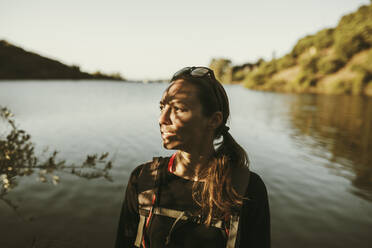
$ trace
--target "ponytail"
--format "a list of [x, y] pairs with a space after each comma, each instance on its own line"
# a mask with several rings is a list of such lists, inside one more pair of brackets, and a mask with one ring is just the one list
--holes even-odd
[[[203, 174], [203, 177], [205, 181], [204, 185], [198, 190], [193, 190], [194, 194], [193, 195], [195, 201], [201, 206], [202, 212], [202, 216], [206, 216], [204, 222], [208, 227], [211, 224], [212, 218], [221, 218], [226, 219], [233, 211], [241, 206], [243, 202], [243, 196], [238, 194], [233, 187], [232, 178], [232, 171], [237, 168], [248, 167], [249, 164], [248, 157], [244, 149], [238, 144], [227, 130], [219, 135], [224, 137], [218, 148], [216, 149], [214, 158], [211, 163], [211, 164]], [[200, 191], [200, 195], [195, 195]]]

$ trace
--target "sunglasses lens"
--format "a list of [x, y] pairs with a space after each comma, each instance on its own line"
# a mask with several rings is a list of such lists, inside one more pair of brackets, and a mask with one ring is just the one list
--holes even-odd
[[214, 79], [214, 75], [213, 71], [206, 67], [186, 67], [176, 72], [173, 76], [171, 80], [172, 81], [173, 81], [179, 77], [187, 73], [191, 76], [197, 78], [204, 77], [208, 75], [211, 79]]
[[193, 70], [192, 70], [190, 74], [192, 75], [190, 76], [197, 77], [202, 77], [208, 74], [209, 72], [210, 71], [206, 68], [205, 68], [199, 67], [201, 68], [196, 68]]
[[178, 71], [174, 74], [172, 78], [175, 78], [185, 73], [185, 72], [190, 70], [190, 67], [186, 67]]

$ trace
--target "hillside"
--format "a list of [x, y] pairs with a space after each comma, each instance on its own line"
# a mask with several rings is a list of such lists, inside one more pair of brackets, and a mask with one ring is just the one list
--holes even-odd
[[55, 60], [44, 57], [32, 52], [26, 51], [19, 47], [13, 45], [4, 40], [0, 40], [0, 79], [99, 79], [120, 80], [124, 79], [118, 74], [112, 75], [108, 75], [97, 72], [93, 74], [82, 72], [78, 66], [69, 66]]
[[226, 59], [213, 59], [210, 65], [216, 72], [216, 76], [224, 83], [240, 83], [248, 88], [258, 90], [304, 93], [344, 94], [367, 95], [372, 96], [372, 4], [358, 8], [356, 12], [343, 16], [335, 28], [325, 29], [321, 30], [315, 34], [307, 36], [299, 40], [293, 48], [291, 52], [280, 58], [275, 58], [270, 61], [266, 61], [260, 60], [255, 63], [248, 63], [241, 65], [232, 65], [230, 60]]

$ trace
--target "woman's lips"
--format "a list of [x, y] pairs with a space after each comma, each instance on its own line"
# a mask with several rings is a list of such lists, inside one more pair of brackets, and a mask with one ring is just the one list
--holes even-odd
[[177, 135], [175, 133], [169, 132], [161, 132], [161, 135], [163, 139], [169, 138], [169, 137]]

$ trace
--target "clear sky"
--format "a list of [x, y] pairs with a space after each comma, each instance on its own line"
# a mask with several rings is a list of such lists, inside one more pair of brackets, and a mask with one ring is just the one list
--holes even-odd
[[308, 34], [312, 34], [326, 27], [335, 27], [342, 15], [355, 11], [360, 6], [371, 2], [367, 0], [223, 0], [186, 0], [182, 1], [174, 0], [60, 0], [0, 0], [0, 38], [24, 48], [55, 59], [70, 65], [79, 65], [81, 69], [90, 72], [98, 70], [108, 73], [119, 72], [128, 79], [147, 79], [168, 78], [181, 67], [193, 65], [208, 65], [213, 57], [222, 57], [231, 59], [234, 64], [256, 61], [260, 57], [271, 59], [273, 52], [279, 57], [289, 52], [298, 39]]

